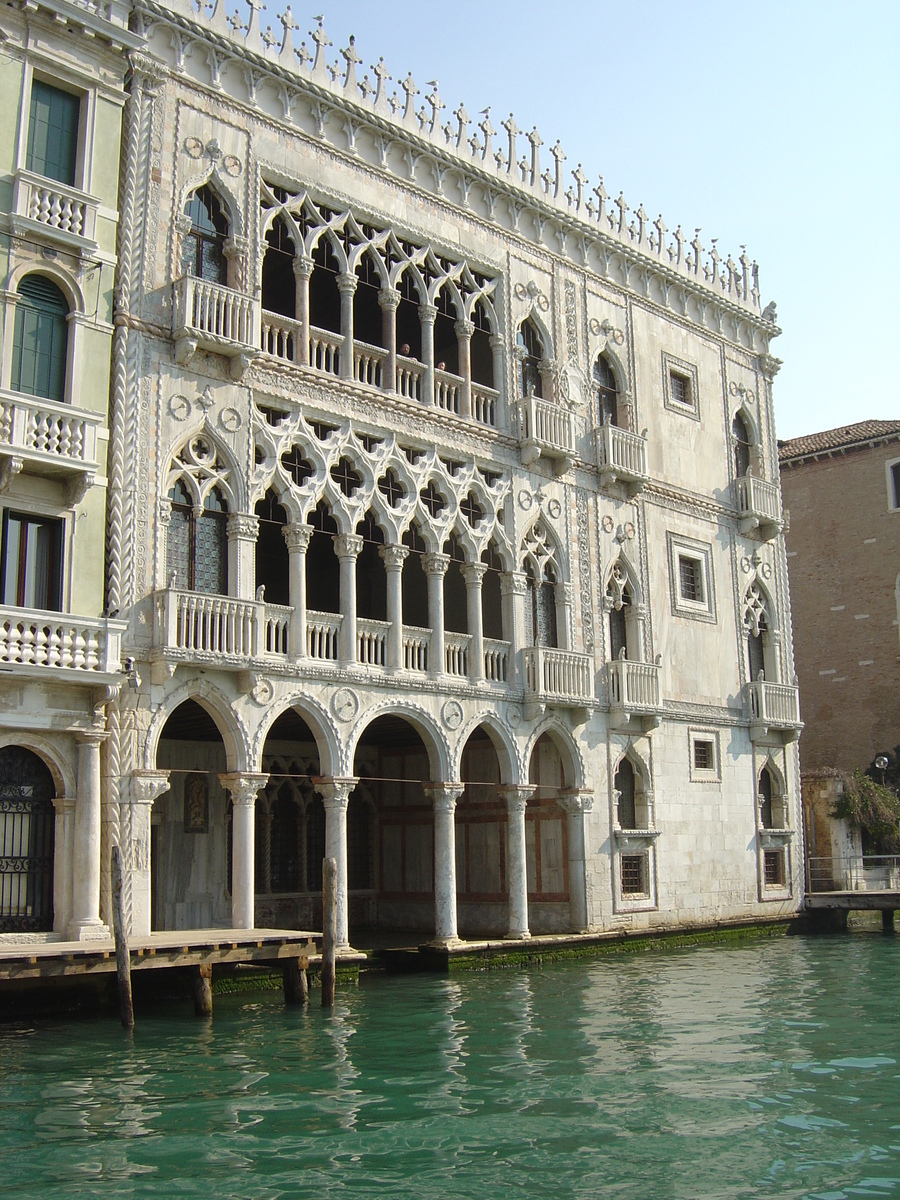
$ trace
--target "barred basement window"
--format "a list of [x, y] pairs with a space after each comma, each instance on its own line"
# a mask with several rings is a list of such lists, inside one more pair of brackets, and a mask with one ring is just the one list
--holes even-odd
[[698, 770], [713, 770], [715, 766], [713, 742], [697, 740], [693, 742], [694, 758], [694, 768]]
[[646, 894], [648, 890], [646, 881], [647, 867], [647, 857], [643, 854], [622, 854], [621, 859], [621, 887], [622, 895], [641, 895]]
[[780, 849], [766, 849], [764, 853], [764, 879], [766, 887], [785, 887], [785, 875], [784, 852]]

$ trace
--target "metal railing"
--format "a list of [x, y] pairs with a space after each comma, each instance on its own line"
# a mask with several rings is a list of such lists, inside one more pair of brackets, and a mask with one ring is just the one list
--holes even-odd
[[592, 675], [592, 658], [587, 655], [538, 646], [524, 648], [525, 688], [527, 694], [548, 701], [579, 707], [589, 704], [593, 698]]
[[0, 611], [0, 665], [64, 669], [88, 673], [115, 673], [121, 671], [120, 658], [121, 636], [127, 624], [102, 618], [90, 618], [37, 610], [3, 607]]
[[806, 864], [807, 890], [809, 894], [822, 894], [838, 892], [900, 891], [900, 856], [891, 855], [879, 856], [849, 855], [851, 856], [809, 857]]

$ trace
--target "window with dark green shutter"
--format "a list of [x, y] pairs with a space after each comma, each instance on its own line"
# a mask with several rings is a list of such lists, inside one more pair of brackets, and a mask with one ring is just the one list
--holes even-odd
[[75, 182], [80, 106], [80, 97], [35, 79], [32, 85], [26, 165], [29, 171], [74, 187]]
[[19, 284], [15, 315], [11, 383], [12, 390], [60, 402], [65, 401], [65, 395], [69, 308], [63, 293], [51, 280], [39, 275], [27, 275]]

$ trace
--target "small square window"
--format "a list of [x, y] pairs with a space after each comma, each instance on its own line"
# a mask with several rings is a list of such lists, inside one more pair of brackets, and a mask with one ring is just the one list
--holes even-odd
[[679, 584], [681, 598], [692, 603], [705, 603], [704, 593], [702, 564], [700, 560], [683, 555], [679, 555]]
[[623, 896], [648, 895], [647, 876], [647, 856], [643, 854], [622, 854], [621, 859], [621, 890]]
[[716, 620], [712, 571], [711, 545], [669, 533], [668, 538], [673, 613], [712, 621]]
[[699, 419], [698, 386], [698, 374], [695, 366], [677, 359], [663, 351], [663, 371], [664, 401], [667, 408], [682, 415]]
[[766, 849], [764, 853], [764, 881], [766, 887], [785, 887], [785, 864], [784, 851], [780, 849]]
[[720, 779], [719, 764], [719, 750], [718, 733], [713, 730], [702, 730], [690, 729], [689, 733], [690, 779], [696, 782], [716, 782]]

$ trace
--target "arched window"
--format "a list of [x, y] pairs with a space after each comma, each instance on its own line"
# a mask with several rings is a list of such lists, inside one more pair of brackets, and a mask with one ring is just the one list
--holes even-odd
[[0, 932], [50, 931], [53, 927], [53, 861], [55, 818], [53, 800], [56, 791], [50, 771], [41, 759], [31, 751], [17, 746], [0, 748]]
[[17, 290], [18, 297], [15, 314], [11, 384], [13, 390], [62, 403], [65, 398], [69, 306], [62, 292], [50, 279], [40, 275], [27, 275], [21, 281]]
[[170, 490], [171, 518], [167, 543], [167, 563], [170, 579], [174, 572], [174, 586], [208, 594], [227, 595], [227, 505], [219, 489], [215, 487], [210, 490], [199, 513], [195, 510], [190, 496], [182, 480], [177, 480]]
[[529, 589], [531, 596], [531, 602], [534, 645], [552, 648], [558, 647], [558, 636], [556, 606], [556, 580], [552, 565], [548, 563], [539, 578], [533, 567], [529, 571]]
[[743, 623], [747, 644], [749, 678], [754, 681], [764, 678], [766, 666], [766, 641], [769, 631], [769, 624], [766, 597], [757, 583], [753, 583], [748, 589], [744, 602]]
[[610, 660], [628, 657], [628, 611], [632, 605], [632, 592], [625, 573], [620, 565], [616, 564], [613, 568], [607, 590], [607, 601], [609, 624], [609, 656]]
[[614, 788], [617, 795], [617, 817], [620, 828], [625, 829], [637, 829], [635, 771], [628, 758], [623, 758], [616, 772], [614, 780]]
[[227, 264], [224, 252], [229, 227], [220, 203], [209, 186], [203, 186], [191, 195], [185, 207], [185, 216], [191, 220], [190, 230], [185, 234], [182, 244], [182, 269], [185, 274], [221, 284], [227, 283]]
[[517, 344], [519, 348], [519, 383], [520, 395], [524, 397], [532, 393], [537, 397], [542, 397], [542, 381], [539, 365], [544, 357], [544, 346], [532, 321], [527, 319], [518, 327]]
[[734, 415], [732, 427], [735, 474], [738, 478], [748, 475], [750, 470], [751, 454], [751, 444], [746, 422], [739, 412]]
[[593, 375], [594, 386], [597, 402], [598, 420], [600, 424], [618, 425], [616, 380], [609, 364], [601, 355], [594, 364]]
[[296, 251], [284, 218], [277, 216], [265, 235], [266, 247], [262, 270], [262, 288], [261, 301], [262, 309], [294, 319], [296, 313], [296, 282], [294, 272], [294, 262]]
[[764, 766], [760, 774], [758, 784], [758, 799], [760, 810], [760, 820], [763, 828], [770, 829], [774, 827], [773, 816], [773, 795], [774, 791], [772, 777], [768, 767]]

